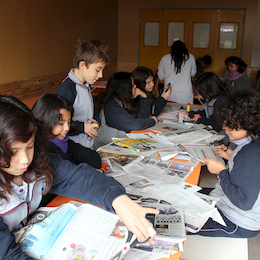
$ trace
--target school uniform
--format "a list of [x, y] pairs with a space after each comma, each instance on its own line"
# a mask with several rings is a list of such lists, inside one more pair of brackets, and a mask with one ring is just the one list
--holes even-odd
[[101, 158], [97, 152], [89, 148], [85, 147], [80, 144], [76, 143], [72, 140], [68, 139], [68, 134], [65, 139], [61, 140], [56, 138], [52, 138], [49, 143], [48, 148], [48, 152], [51, 153], [60, 155], [64, 160], [68, 160], [76, 164], [82, 163], [86, 163], [91, 166], [98, 169], [101, 168]]
[[242, 73], [237, 72], [239, 71], [230, 72], [228, 73], [226, 81], [226, 86], [231, 94], [232, 94], [237, 91], [241, 92], [244, 91], [250, 90], [252, 88], [250, 79], [247, 75], [247, 70], [246, 70]]
[[207, 236], [237, 237], [246, 238], [256, 236], [260, 231], [260, 180], [259, 176], [260, 160], [260, 139], [251, 142], [251, 137], [247, 137], [239, 140], [233, 141], [237, 146], [231, 155], [228, 161], [228, 168], [219, 173], [219, 181], [216, 185], [215, 189], [209, 194], [220, 199], [216, 205], [223, 217], [228, 227], [223, 226], [209, 218], [208, 221], [197, 234]]
[[194, 111], [190, 111], [189, 113], [189, 117], [193, 118], [195, 114], [199, 114], [201, 116], [197, 121], [197, 123], [200, 123], [206, 125], [211, 125], [215, 131], [220, 132], [222, 129], [222, 127], [218, 122], [216, 118], [216, 112], [215, 114], [216, 109], [221, 101], [224, 97], [220, 97], [213, 99], [204, 103], [204, 110]]
[[[76, 165], [66, 160], [62, 160], [61, 156], [49, 154], [49, 162], [54, 171], [53, 176], [53, 183], [50, 191], [51, 193], [76, 198], [83, 201], [87, 201], [94, 205], [100, 206], [107, 210], [113, 211], [112, 203], [118, 196], [126, 194], [123, 186], [114, 179], [105, 175], [88, 165], [84, 163]], [[33, 259], [26, 255], [21, 249], [20, 245], [16, 244], [14, 236], [11, 232], [25, 224], [26, 219], [21, 219], [20, 223], [9, 221], [7, 221], [9, 212], [8, 208], [19, 211], [21, 208], [16, 206], [23, 205], [27, 205], [27, 210], [22, 209], [23, 212], [31, 214], [30, 208], [33, 204], [33, 209], [37, 208], [36, 204], [40, 203], [41, 189], [44, 187], [40, 181], [45, 178], [40, 177], [36, 182], [40, 185], [29, 184], [34, 187], [34, 191], [28, 190], [32, 195], [30, 196], [28, 201], [25, 199], [21, 199], [16, 196], [13, 197], [11, 206], [5, 199], [0, 199], [0, 215], [1, 213], [0, 222], [0, 259], [11, 260], [15, 259], [24, 260]], [[36, 193], [38, 196], [31, 196]]]
[[155, 120], [150, 118], [150, 102], [148, 98], [141, 98], [140, 105], [139, 109], [137, 113], [137, 118], [133, 117], [123, 106], [122, 101], [115, 95], [106, 103], [101, 111], [100, 116], [102, 121], [101, 125], [98, 130], [98, 136], [95, 137], [94, 149], [95, 149], [112, 141], [111, 137], [116, 137], [121, 138], [125, 137], [126, 133], [136, 130], [136, 131], [145, 129], [151, 127], [155, 125]]
[[[150, 115], [153, 115], [157, 117], [162, 111], [167, 102], [164, 98], [160, 96], [161, 97], [156, 98], [154, 95], [153, 98], [154, 100], [152, 104], [150, 102]], [[141, 97], [137, 97], [135, 100], [135, 104], [138, 109], [140, 109], [140, 107]]]
[[77, 77], [74, 73], [74, 69], [71, 69], [68, 75], [57, 89], [56, 94], [60, 95], [68, 99], [73, 105], [74, 110], [74, 114], [72, 119], [76, 122], [77, 130], [69, 134], [70, 139], [77, 143], [79, 143], [85, 147], [92, 148], [93, 142], [93, 138], [89, 137], [88, 135], [84, 133], [84, 123], [94, 118], [100, 125], [100, 120], [95, 102], [92, 96], [90, 86], [88, 83], [82, 83]]

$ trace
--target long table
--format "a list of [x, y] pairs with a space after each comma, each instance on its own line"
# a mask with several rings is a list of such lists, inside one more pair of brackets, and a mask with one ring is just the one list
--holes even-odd
[[[83, 202], [79, 200], [74, 198], [62, 196], [57, 195], [47, 206], [50, 207], [54, 207], [59, 206], [72, 200], [81, 202]], [[196, 185], [198, 184], [201, 168], [201, 163], [199, 163], [197, 167], [195, 167], [193, 171], [186, 180], [188, 183]], [[181, 254], [181, 252], [179, 251], [175, 254], [174, 254], [169, 258], [161, 258], [157, 260], [180, 260]], [[173, 159], [171, 160], [182, 162], [186, 161], [185, 160], [177, 159]]]
[[[199, 163], [194, 169], [193, 171], [185, 181], [186, 182], [191, 184], [198, 185], [201, 169], [201, 163]], [[81, 201], [70, 197], [58, 196], [52, 200], [48, 205], [50, 207], [54, 207], [59, 206], [72, 200], [83, 202]], [[169, 258], [161, 258], [157, 260], [180, 260], [181, 254], [181, 252], [180, 251], [175, 254], [174, 254]], [[183, 162], [187, 162], [187, 161], [180, 159], [171, 159], [172, 161]], [[169, 103], [173, 106], [179, 105], [176, 103]], [[192, 106], [196, 106], [198, 109], [202, 107], [199, 105], [194, 105]], [[106, 86], [102, 85], [100, 86], [104, 86], [100, 88], [104, 88]], [[142, 131], [134, 131], [137, 132], [144, 132]]]

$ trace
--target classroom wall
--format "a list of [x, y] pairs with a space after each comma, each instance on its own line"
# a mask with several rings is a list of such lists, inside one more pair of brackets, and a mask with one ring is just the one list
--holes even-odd
[[[117, 66], [117, 48], [118, 0], [105, 1], [85, 0], [46, 0], [42, 1], [26, 0], [10, 0], [8, 1], [1, 1], [0, 18], [0, 94], [10, 94], [18, 97], [22, 99], [30, 97], [37, 94], [41, 94], [41, 88], [43, 93], [47, 90], [52, 90], [56, 88], [72, 66], [73, 56], [75, 45], [79, 39], [85, 40], [92, 39], [96, 39], [100, 40], [109, 46], [111, 54], [111, 62], [106, 68], [105, 73], [116, 70]], [[52, 83], [52, 87], [48, 85]]]
[[140, 9], [175, 9], [179, 8], [184, 9], [212, 9], [210, 8], [218, 9], [223, 8], [227, 9], [232, 8], [236, 9], [245, 7], [246, 11], [243, 46], [242, 53], [242, 58], [250, 66], [252, 57], [255, 32], [255, 28], [257, 15], [257, 8], [258, 0], [251, 0], [247, 1], [241, 0], [220, 0], [216, 1], [210, 0], [201, 0], [197, 1], [191, 0], [177, 0], [173, 1], [169, 0], [162, 1], [154, 0], [134, 0], [130, 1], [120, 0], [118, 2], [118, 67], [122, 70], [126, 70], [130, 71], [135, 68], [138, 64], [139, 28], [139, 17]]
[[253, 44], [259, 47], [255, 35], [259, 36], [255, 30], [256, 24], [257, 4], [260, 0], [251, 0], [247, 1], [237, 0], [221, 0], [217, 1], [209, 0], [201, 0], [197, 1], [189, 0], [166, 0], [162, 1], [154, 0], [133, 0], [129, 1], [121, 0], [100, 1], [90, 0], [47, 0], [43, 1], [23, 0], [10, 0], [1, 2], [0, 17], [0, 94], [13, 95], [21, 99], [25, 99], [48, 92], [55, 91], [61, 81], [66, 75], [69, 69], [73, 66], [72, 62], [75, 45], [79, 38], [83, 40], [92, 39], [98, 39], [109, 46], [111, 54], [111, 63], [105, 68], [105, 75], [109, 75], [118, 70], [125, 70], [130, 71], [138, 65], [139, 28], [139, 15], [140, 9], [189, 8], [199, 9], [218, 8], [246, 8], [245, 29], [243, 52], [243, 58], [250, 66], [253, 52]]

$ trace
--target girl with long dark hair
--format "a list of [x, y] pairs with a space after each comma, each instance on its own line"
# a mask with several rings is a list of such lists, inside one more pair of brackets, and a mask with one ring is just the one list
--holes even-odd
[[[150, 102], [145, 92], [135, 86], [131, 73], [125, 72], [117, 72], [112, 75], [107, 83], [106, 94], [101, 103], [101, 109], [100, 116], [102, 124], [98, 130], [99, 136], [95, 137], [94, 146], [95, 149], [100, 146], [111, 142], [111, 137], [125, 137], [125, 135], [133, 130], [142, 130], [154, 126], [158, 122], [157, 117], [150, 114]], [[140, 96], [140, 105], [138, 110], [134, 103], [134, 99], [138, 96]]]
[[158, 77], [160, 81], [164, 84], [164, 88], [167, 88], [168, 84], [170, 83], [172, 87], [171, 97], [167, 100], [180, 103], [188, 103], [193, 104], [192, 78], [196, 73], [196, 66], [195, 59], [193, 55], [189, 53], [184, 42], [178, 40], [173, 43], [171, 47], [171, 52], [162, 57], [158, 67]]

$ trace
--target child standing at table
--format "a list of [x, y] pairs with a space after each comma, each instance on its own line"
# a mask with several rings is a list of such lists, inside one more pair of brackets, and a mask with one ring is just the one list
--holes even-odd
[[115, 179], [108, 177], [102, 173], [84, 163], [76, 165], [67, 160], [62, 160], [59, 156], [51, 154], [47, 157], [45, 150], [45, 145], [47, 140], [40, 128], [40, 126], [30, 111], [22, 102], [15, 98], [8, 96], [0, 96], [0, 154], [1, 158], [0, 175], [0, 259], [12, 260], [10, 259], [29, 260], [33, 259], [24, 253], [19, 245], [15, 243], [15, 237], [11, 232], [16, 231], [26, 224], [28, 216], [36, 211], [42, 198], [42, 194], [46, 194], [49, 191], [56, 194], [72, 197], [84, 201], [100, 206], [107, 210], [114, 210], [129, 229], [141, 240], [148, 237], [148, 228], [151, 228], [150, 223], [145, 217], [146, 214], [158, 214], [158, 211], [154, 209], [144, 208], [134, 202], [126, 195], [125, 190]]
[[84, 42], [80, 42], [77, 47], [74, 56], [74, 64], [75, 68], [70, 70], [68, 76], [61, 84], [57, 90], [56, 93], [68, 99], [73, 104], [74, 112], [73, 121], [77, 123], [78, 130], [70, 134], [70, 139], [86, 147], [92, 148], [93, 142], [93, 137], [97, 135], [97, 130], [100, 123], [100, 117], [99, 119], [97, 108], [91, 93], [90, 85], [93, 84], [103, 77], [103, 71], [109, 60], [108, 48], [102, 42], [95, 40]]
[[[165, 89], [161, 95], [160, 97], [156, 98], [153, 94], [152, 92], [154, 87], [154, 77], [153, 73], [149, 68], [143, 67], [136, 67], [132, 73], [135, 85], [144, 92], [146, 93], [150, 101], [150, 113], [153, 115], [158, 116], [161, 112], [166, 104], [166, 101], [170, 98], [171, 94], [171, 87]], [[135, 100], [135, 104], [139, 109], [140, 105], [140, 97], [138, 96]]]
[[225, 81], [226, 86], [229, 90], [231, 94], [237, 91], [246, 91], [251, 89], [251, 84], [250, 79], [247, 75], [247, 64], [242, 60], [238, 57], [234, 56], [231, 56], [227, 58], [229, 71], [227, 75], [227, 79]]
[[69, 139], [68, 134], [70, 130], [73, 115], [74, 111], [72, 104], [65, 98], [56, 94], [48, 93], [40, 97], [36, 102], [32, 108], [32, 112], [36, 119], [37, 119], [43, 123], [42, 128], [44, 132], [49, 138], [49, 153], [57, 154], [61, 156], [64, 160], [69, 160], [74, 163], [78, 164], [84, 162], [97, 169], [101, 168], [101, 159], [98, 153], [95, 151]]
[[260, 231], [260, 180], [259, 176], [260, 160], [260, 141], [259, 137], [260, 129], [260, 97], [259, 93], [251, 92], [237, 92], [232, 96], [228, 96], [218, 109], [219, 119], [223, 127], [231, 142], [235, 143], [237, 146], [229, 156], [227, 167], [220, 161], [216, 159], [210, 158], [205, 159], [206, 164], [210, 172], [219, 176], [219, 181], [210, 195], [220, 199], [216, 205], [222, 216], [227, 226], [223, 226], [209, 218], [207, 222], [197, 234], [207, 236], [233, 237], [246, 238], [256, 236]]

